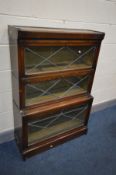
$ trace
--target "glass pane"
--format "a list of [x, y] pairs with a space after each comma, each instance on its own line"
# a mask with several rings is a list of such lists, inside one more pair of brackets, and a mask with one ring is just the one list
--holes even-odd
[[77, 128], [84, 125], [84, 123], [87, 107], [88, 109], [88, 105], [82, 105], [77, 107], [65, 110], [62, 110], [58, 113], [53, 114], [55, 115], [50, 115], [45, 118], [43, 117], [42, 119], [42, 117], [36, 120], [32, 121], [28, 123], [28, 143], [31, 144], [33, 143], [42, 141], [51, 137], [53, 137], [59, 134], [63, 133], [72, 129]]
[[60, 99], [66, 97], [70, 96], [83, 94], [87, 92], [89, 80], [89, 75], [84, 75], [86, 76], [82, 76], [67, 78], [58, 79], [42, 82], [41, 82], [34, 84], [28, 84], [25, 86], [26, 90], [25, 89], [26, 98], [25, 105], [28, 106], [40, 103], [45, 102], [52, 100]]
[[43, 47], [33, 47], [25, 48], [25, 73], [27, 74], [31, 74], [39, 72], [46, 72], [63, 70], [70, 69], [78, 69], [87, 68], [91, 68], [93, 63], [95, 50], [95, 46], [91, 46], [67, 47], [69, 46], [63, 47], [49, 47], [45, 46]]

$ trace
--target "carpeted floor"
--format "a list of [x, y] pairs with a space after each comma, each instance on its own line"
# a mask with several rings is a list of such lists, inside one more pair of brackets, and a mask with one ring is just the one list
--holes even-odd
[[116, 175], [116, 106], [114, 106], [95, 113], [91, 115], [89, 122], [89, 127], [88, 134], [80, 137], [64, 144], [43, 153], [37, 155], [29, 159], [24, 162], [21, 158], [17, 148], [14, 141], [8, 142], [0, 145], [0, 175], [10, 175], [8, 174], [15, 175], [55, 175]]

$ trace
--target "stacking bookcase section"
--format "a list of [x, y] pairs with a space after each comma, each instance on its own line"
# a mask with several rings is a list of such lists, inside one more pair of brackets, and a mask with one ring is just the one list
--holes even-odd
[[82, 134], [87, 132], [87, 124], [93, 98], [90, 96], [85, 95], [85, 96], [80, 97], [69, 101], [70, 100], [65, 100], [61, 102], [54, 104], [50, 104], [46, 106], [41, 106], [35, 109], [28, 109], [24, 111], [23, 116], [24, 124], [25, 129], [23, 134], [25, 137], [24, 136], [25, 142], [24, 147], [24, 151], [23, 155], [27, 157], [34, 153], [38, 151], [40, 152], [55, 146], [56, 145], [60, 143]]
[[28, 78], [22, 79], [22, 82], [23, 92], [26, 94], [21, 97], [21, 98], [25, 97], [24, 100], [24, 106], [27, 107], [32, 106], [43, 103], [49, 103], [53, 101], [62, 101], [66, 98], [71, 98], [76, 97], [80, 95], [86, 94], [90, 92], [91, 85], [93, 76], [93, 70], [91, 70], [86, 71], [80, 71], [82, 72], [74, 71], [76, 72], [72, 75], [70, 75], [70, 73], [65, 72], [65, 74], [61, 74], [56, 75], [55, 73], [49, 77], [47, 76], [43, 76], [41, 77], [39, 76], [35, 78]]
[[29, 47], [25, 48], [25, 53], [24, 57], [25, 65], [25, 74], [27, 75], [39, 73], [58, 71], [75, 69], [79, 69], [92, 68], [93, 63], [95, 54], [95, 51], [96, 47], [94, 46], [72, 46], [74, 47], [68, 46], [45, 46], [41, 47], [41, 45], [38, 49], [38, 47]]
[[37, 153], [53, 147], [64, 142], [87, 132], [87, 125], [93, 99], [90, 95], [93, 81], [98, 58], [101, 42], [104, 37], [104, 33], [95, 31], [85, 30], [41, 28], [31, 27], [9, 26], [9, 34], [10, 48], [12, 72], [13, 109], [14, 115], [15, 138], [22, 154], [23, 158], [29, 157]]

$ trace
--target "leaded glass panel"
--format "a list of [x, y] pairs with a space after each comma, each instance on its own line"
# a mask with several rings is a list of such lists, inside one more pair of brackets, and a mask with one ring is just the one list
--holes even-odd
[[27, 74], [31, 74], [45, 72], [52, 72], [62, 70], [76, 69], [91, 68], [93, 64], [95, 51], [95, 46], [76, 46], [70, 47], [66, 46], [60, 47], [56, 47], [50, 46], [52, 47], [44, 46], [45, 47], [39, 46], [41, 47], [29, 47], [25, 48], [25, 73]]
[[41, 82], [34, 84], [27, 84], [25, 87], [25, 105], [28, 106], [40, 103], [47, 102], [53, 100], [55, 100], [70, 96], [78, 95], [82, 94], [87, 93], [89, 81], [90, 79], [90, 75], [83, 75], [85, 76], [80, 76], [67, 78], [63, 78], [47, 81]]
[[61, 134], [72, 129], [77, 128], [81, 126], [84, 126], [84, 124], [87, 108], [88, 110], [88, 106], [87, 104], [85, 105], [81, 105], [77, 107], [74, 107], [70, 109], [62, 110], [52, 115], [48, 115], [46, 118], [42, 117], [38, 119], [32, 121], [28, 123], [28, 144], [32, 144], [38, 142], [40, 142], [44, 140], [55, 136], [59, 134]]

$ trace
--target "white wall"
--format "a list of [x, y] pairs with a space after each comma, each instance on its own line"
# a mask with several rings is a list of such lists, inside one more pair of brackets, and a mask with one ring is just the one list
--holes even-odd
[[93, 29], [102, 31], [106, 33], [106, 35], [101, 48], [97, 70], [93, 87], [92, 93], [95, 98], [94, 100], [94, 104], [98, 104], [106, 101], [111, 100], [116, 98], [116, 2], [115, 0], [109, 1], [111, 0], [19, 0], [0, 0], [0, 133], [8, 130], [13, 129], [13, 118], [12, 107], [11, 84], [11, 71], [9, 51], [9, 46], [7, 28], [8, 25], [44, 26], [51, 27], [76, 28], [80, 28]]

